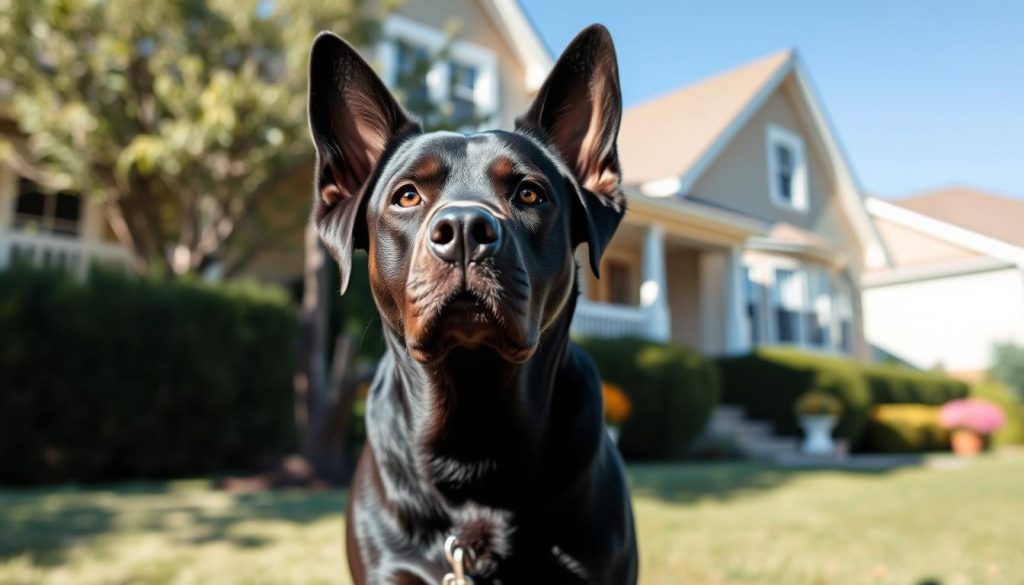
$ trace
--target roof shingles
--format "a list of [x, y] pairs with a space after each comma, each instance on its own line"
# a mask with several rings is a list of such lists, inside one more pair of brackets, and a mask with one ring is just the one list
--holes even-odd
[[624, 112], [618, 143], [618, 148], [626, 183], [642, 184], [649, 181], [682, 176], [693, 167], [779, 69], [793, 58], [793, 51], [787, 50], [760, 59], [630, 108]]

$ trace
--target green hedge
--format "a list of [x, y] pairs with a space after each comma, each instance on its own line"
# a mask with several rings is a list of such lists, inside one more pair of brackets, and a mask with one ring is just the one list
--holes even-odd
[[682, 456], [690, 442], [703, 430], [720, 395], [720, 385], [714, 363], [694, 351], [676, 344], [657, 344], [634, 338], [577, 340], [597, 363], [602, 379], [620, 387], [632, 400], [632, 413], [621, 428], [619, 447], [624, 457], [633, 460], [671, 459]]
[[0, 481], [22, 483], [74, 480], [88, 481], [140, 477], [160, 477], [254, 467], [266, 456], [290, 450], [294, 444], [292, 381], [296, 332], [295, 313], [285, 294], [252, 285], [213, 285], [191, 282], [168, 283], [95, 272], [84, 285], [58, 273], [14, 269], [0, 274], [0, 468]]
[[785, 435], [799, 435], [800, 431], [792, 409], [796, 401], [804, 392], [817, 391], [833, 395], [842, 402], [843, 410], [835, 432], [835, 437], [846, 438], [852, 446], [859, 441], [866, 425], [871, 404], [871, 395], [868, 385], [857, 364], [849, 360], [786, 348], [762, 348], [749, 355], [718, 359], [722, 377], [723, 402], [743, 406], [750, 417], [771, 421], [777, 433]]
[[951, 400], [964, 398], [968, 395], [970, 388], [968, 384], [962, 381], [949, 378], [939, 373], [917, 371], [905, 367], [893, 365], [864, 366], [862, 370], [870, 388], [873, 404], [917, 404], [940, 405]]
[[895, 453], [912, 453], [950, 450], [950, 433], [940, 425], [939, 416], [940, 407], [926, 404], [882, 404], [872, 409], [864, 437], [863, 447], [872, 452]]

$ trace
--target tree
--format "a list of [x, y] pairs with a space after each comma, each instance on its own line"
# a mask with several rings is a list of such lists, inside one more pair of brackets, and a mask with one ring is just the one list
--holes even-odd
[[322, 29], [335, 30], [358, 45], [377, 34], [379, 16], [371, 15], [360, 0], [184, 0], [151, 3], [134, 0], [0, 0], [0, 77], [15, 86], [9, 112], [25, 140], [0, 139], [0, 156], [20, 174], [52, 190], [73, 190], [101, 200], [106, 218], [120, 242], [132, 251], [139, 270], [154, 270], [171, 276], [203, 271], [216, 264], [231, 274], [277, 236], [300, 228], [307, 216], [306, 200], [296, 209], [288, 179], [311, 168], [312, 155], [305, 115], [307, 55], [313, 36]]

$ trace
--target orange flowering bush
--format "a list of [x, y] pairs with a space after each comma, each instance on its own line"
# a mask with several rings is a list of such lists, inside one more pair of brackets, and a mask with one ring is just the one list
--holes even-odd
[[615, 426], [619, 425], [628, 418], [632, 410], [632, 402], [622, 389], [616, 385], [606, 382], [602, 382], [602, 389], [604, 405], [604, 414], [605, 420], [608, 425]]

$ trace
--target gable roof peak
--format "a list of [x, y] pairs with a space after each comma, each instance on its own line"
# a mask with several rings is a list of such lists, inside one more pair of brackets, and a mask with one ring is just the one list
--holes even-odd
[[624, 113], [618, 142], [625, 182], [640, 184], [669, 177], [681, 177], [690, 172], [719, 139], [742, 118], [742, 113], [766, 91], [770, 91], [790, 72], [797, 59], [794, 49], [787, 49], [763, 57], [628, 108]]

